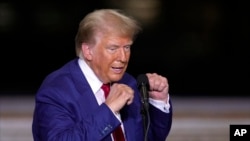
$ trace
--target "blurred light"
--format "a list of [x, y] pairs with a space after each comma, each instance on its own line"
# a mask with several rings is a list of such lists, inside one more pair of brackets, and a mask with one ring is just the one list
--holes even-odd
[[11, 30], [13, 25], [14, 25], [15, 21], [15, 13], [12, 7], [13, 6], [8, 3], [0, 3], [0, 29], [1, 33], [3, 31], [7, 31]]
[[37, 29], [40, 29], [42, 31], [46, 31], [46, 32], [50, 31], [55, 32], [53, 31], [58, 31], [63, 30], [62, 26], [63, 18], [62, 14], [58, 8], [49, 3], [43, 3], [38, 5], [36, 6], [38, 6], [36, 10], [34, 12], [34, 20], [35, 24], [37, 27]]
[[159, 0], [118, 0], [120, 1], [114, 0], [107, 0], [109, 4], [115, 6], [116, 8], [120, 8], [122, 9], [134, 17], [144, 26], [150, 26], [156, 23], [161, 11], [161, 1]]

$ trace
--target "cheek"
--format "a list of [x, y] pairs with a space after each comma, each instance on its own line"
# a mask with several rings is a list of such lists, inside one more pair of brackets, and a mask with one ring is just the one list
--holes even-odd
[[130, 58], [130, 54], [132, 53], [128, 52], [127, 54], [127, 58], [129, 61]]
[[126, 61], [128, 62], [130, 59], [130, 52], [126, 53]]
[[109, 68], [109, 67], [115, 59], [113, 56], [102, 54], [98, 54], [100, 55], [96, 55], [93, 60], [96, 66], [98, 66], [99, 69], [104, 71], [105, 70], [108, 68]]

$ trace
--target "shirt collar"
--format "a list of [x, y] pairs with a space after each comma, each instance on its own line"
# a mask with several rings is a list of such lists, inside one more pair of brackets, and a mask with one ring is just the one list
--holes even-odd
[[97, 77], [93, 71], [85, 61], [84, 59], [79, 58], [78, 61], [80, 68], [87, 80], [94, 94], [96, 94], [102, 85], [103, 84]]

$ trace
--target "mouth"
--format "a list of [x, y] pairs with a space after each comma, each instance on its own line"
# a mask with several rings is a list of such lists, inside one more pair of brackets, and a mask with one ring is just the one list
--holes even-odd
[[123, 72], [124, 68], [125, 67], [112, 67], [113, 72], [117, 74], [119, 74]]

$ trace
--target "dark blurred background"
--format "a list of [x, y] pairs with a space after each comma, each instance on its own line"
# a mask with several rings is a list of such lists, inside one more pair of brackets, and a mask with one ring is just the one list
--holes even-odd
[[122, 9], [136, 18], [142, 25], [144, 30], [138, 37], [132, 48], [132, 54], [128, 71], [130, 73], [136, 77], [138, 74], [148, 72], [156, 72], [167, 77], [170, 85], [170, 92], [172, 95], [187, 96], [250, 96], [249, 83], [249, 38], [250, 28], [249, 7], [246, 2], [240, 1], [205, 0], [201, 1], [197, 0], [176, 0], [172, 1], [164, 0], [91, 0], [72, 0], [68, 1], [50, 0], [38, 0], [31, 2], [25, 0], [12, 2], [0, 0], [0, 63], [1, 67], [0, 80], [0, 95], [13, 95], [17, 94], [30, 95], [34, 95], [46, 75], [62, 66], [67, 62], [75, 57], [74, 46], [74, 40], [80, 20], [88, 13], [95, 9], [106, 8], [117, 8]]

